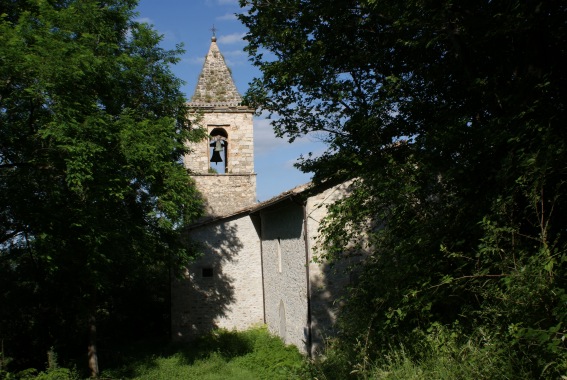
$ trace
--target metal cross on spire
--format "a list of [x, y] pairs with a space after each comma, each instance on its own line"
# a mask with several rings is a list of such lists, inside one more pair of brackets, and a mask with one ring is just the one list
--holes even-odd
[[216, 34], [217, 28], [215, 28], [214, 23], [211, 29], [212, 33], [213, 33], [213, 37], [216, 37]]

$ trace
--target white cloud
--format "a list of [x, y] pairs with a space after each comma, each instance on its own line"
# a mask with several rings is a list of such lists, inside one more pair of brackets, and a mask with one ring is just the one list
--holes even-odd
[[221, 21], [236, 21], [237, 19], [236, 14], [232, 13], [228, 13], [221, 16], [218, 16], [214, 19]]
[[254, 119], [255, 170], [259, 173], [257, 180], [257, 196], [259, 200], [264, 201], [293, 187], [308, 182], [311, 178], [311, 174], [302, 173], [294, 167], [301, 155], [307, 156], [310, 151], [314, 157], [320, 156], [326, 149], [326, 145], [321, 142], [319, 138], [314, 135], [303, 136], [296, 139], [293, 143], [289, 143], [287, 138], [276, 138], [269, 119], [265, 119], [268, 115], [264, 114]]
[[286, 167], [291, 167], [301, 155], [307, 156], [311, 151], [313, 157], [321, 156], [328, 148], [328, 146], [324, 141], [324, 135], [317, 133], [310, 133], [306, 135], [298, 137], [290, 144], [287, 136], [280, 138], [276, 137], [273, 128], [270, 124], [270, 120], [262, 118], [266, 116], [261, 116], [254, 119], [254, 145], [256, 156], [271, 156], [277, 153], [282, 153], [286, 150], [291, 156], [290, 160], [286, 163]]
[[145, 23], [151, 25], [155, 24], [154, 23], [152, 19], [148, 17], [140, 17], [142, 18], [137, 18], [133, 20], [136, 22], [141, 23]]
[[221, 44], [232, 44], [244, 42], [243, 38], [245, 35], [245, 33], [233, 33], [231, 34], [220, 36], [217, 41]]
[[248, 55], [242, 50], [233, 50], [229, 51], [223, 52], [223, 56], [227, 57], [231, 57], [238, 58], [245, 57]]
[[320, 137], [314, 134], [299, 137], [295, 139], [293, 143], [289, 143], [287, 137], [280, 138], [276, 137], [272, 125], [270, 124], [271, 120], [264, 118], [266, 116], [261, 116], [254, 119], [254, 130], [255, 152], [260, 155], [271, 152], [275, 149], [293, 147], [302, 149], [308, 144], [317, 149], [313, 153], [318, 155], [321, 154], [325, 146]]
[[281, 138], [276, 138], [274, 133], [273, 128], [270, 124], [270, 120], [263, 118], [254, 118], [254, 130], [255, 152], [260, 155], [268, 152], [273, 149], [277, 147], [283, 147], [288, 144], [286, 140]]
[[232, 51], [223, 52], [223, 55], [228, 66], [231, 67], [238, 65], [242, 65], [246, 63], [247, 61], [247, 56], [245, 52], [241, 50], [230, 50]]
[[183, 58], [181, 62], [193, 65], [203, 65], [204, 61], [205, 61], [205, 57], [191, 57], [187, 58]]
[[159, 31], [157, 32], [163, 34], [164, 41], [168, 41], [172, 43], [175, 43], [179, 41], [178, 37], [175, 32], [170, 30], [165, 30], [167, 31], [159, 32]]
[[228, 67], [231, 68], [238, 66], [244, 65], [246, 62], [242, 60], [232, 60], [228, 58], [224, 60], [226, 61], [225, 62]]

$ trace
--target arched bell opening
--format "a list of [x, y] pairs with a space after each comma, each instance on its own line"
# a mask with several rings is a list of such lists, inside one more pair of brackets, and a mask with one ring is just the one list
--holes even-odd
[[210, 150], [209, 148], [210, 158], [210, 172], [223, 173], [228, 173], [228, 134], [224, 128], [214, 128], [209, 135], [209, 142]]

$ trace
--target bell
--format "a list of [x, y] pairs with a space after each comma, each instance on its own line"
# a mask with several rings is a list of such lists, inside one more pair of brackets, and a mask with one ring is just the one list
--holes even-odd
[[214, 147], [212, 155], [210, 161], [215, 163], [222, 162], [223, 162], [220, 152], [222, 152], [224, 147], [223, 148], [223, 143], [221, 139], [219, 138], [211, 143], [210, 142], [210, 147]]
[[215, 149], [214, 148], [210, 161], [215, 163], [222, 162], [223, 162], [222, 157], [221, 159], [220, 151], [218, 151]]

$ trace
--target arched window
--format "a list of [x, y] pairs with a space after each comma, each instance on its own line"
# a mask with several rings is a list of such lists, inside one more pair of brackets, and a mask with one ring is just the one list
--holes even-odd
[[211, 172], [222, 173], [228, 173], [228, 134], [224, 128], [217, 127], [211, 130], [209, 137], [210, 152], [210, 164]]

